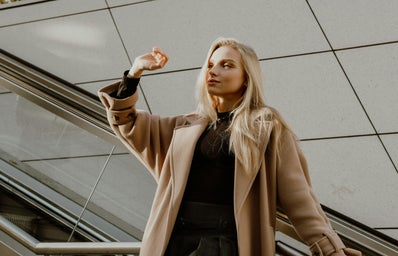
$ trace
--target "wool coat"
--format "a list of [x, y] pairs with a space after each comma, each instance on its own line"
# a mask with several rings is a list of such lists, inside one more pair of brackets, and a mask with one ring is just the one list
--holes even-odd
[[[314, 254], [325, 255], [361, 255], [357, 251], [346, 248], [340, 239], [332, 229], [312, 190], [306, 161], [292, 133], [286, 128], [277, 137], [273, 131], [278, 122], [272, 118], [266, 123], [268, 133], [263, 138], [262, 150], [264, 157], [258, 170], [250, 173], [244, 171], [240, 162], [235, 159], [234, 198], [234, 211], [237, 228], [238, 249], [241, 256], [275, 256], [275, 241], [276, 211], [277, 205], [281, 206], [294, 226], [299, 236], [307, 243]], [[202, 118], [195, 114], [191, 114], [168, 117], [160, 117], [136, 109], [135, 105], [138, 99], [138, 92], [126, 98], [119, 99], [109, 96], [118, 89], [119, 82], [103, 87], [99, 92], [99, 96], [107, 111], [108, 120], [113, 130], [124, 144], [146, 167], [150, 171], [157, 183], [157, 188], [150, 214], [144, 233], [140, 255], [149, 256], [160, 256], [164, 254], [168, 244], [184, 193], [197, 140], [208, 125], [208, 120]], [[280, 143], [278, 157], [275, 149], [276, 143]]]

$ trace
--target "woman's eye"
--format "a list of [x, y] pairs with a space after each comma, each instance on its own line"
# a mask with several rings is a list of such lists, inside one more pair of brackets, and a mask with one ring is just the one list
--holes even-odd
[[222, 66], [225, 68], [231, 68], [232, 66], [230, 64], [226, 63]]

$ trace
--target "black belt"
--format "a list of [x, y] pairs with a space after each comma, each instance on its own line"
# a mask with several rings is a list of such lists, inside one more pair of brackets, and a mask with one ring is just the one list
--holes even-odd
[[212, 230], [216, 232], [227, 232], [236, 233], [236, 227], [235, 223], [233, 206], [227, 205], [221, 205], [187, 201], [183, 201], [180, 207], [179, 213], [175, 225], [175, 230], [178, 232], [191, 232], [197, 230], [202, 230], [200, 231], [208, 230]]

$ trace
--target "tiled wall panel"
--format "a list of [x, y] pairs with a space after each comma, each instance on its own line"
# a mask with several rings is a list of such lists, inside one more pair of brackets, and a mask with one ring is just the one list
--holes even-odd
[[296, 132], [300, 139], [345, 136], [361, 134], [368, 134], [374, 132], [352, 89], [346, 79], [333, 54], [329, 53], [320, 54], [278, 59], [262, 62], [264, 80], [265, 96], [270, 105], [277, 108]]
[[376, 129], [379, 133], [394, 132], [398, 132], [398, 74], [397, 70], [398, 62], [398, 43], [384, 45], [338, 52], [337, 55], [341, 61], [353, 86]]
[[393, 166], [376, 136], [369, 136], [371, 137], [347, 138], [330, 140], [308, 141], [302, 143], [303, 148], [307, 158], [313, 181], [314, 190], [322, 203], [346, 215], [371, 227], [398, 227], [396, 200], [398, 193], [396, 186], [398, 182], [398, 176]]
[[[96, 1], [67, 0], [66, 0], [59, 0], [55, 1], [46, 1], [42, 3], [31, 5], [22, 6], [17, 8], [12, 8], [1, 10], [0, 8], [0, 27], [10, 25], [29, 22], [33, 22], [38, 20], [49, 19], [61, 16], [74, 14], [82, 12], [86, 12], [106, 8], [105, 1], [100, 0]], [[21, 4], [27, 1], [20, 1]]]
[[379, 1], [367, 0], [352, 0], [348, 1], [342, 0], [308, 0], [310, 4], [321, 24], [334, 49], [373, 44], [375, 44], [398, 40], [398, 17], [397, 13], [398, 7], [398, 1], [392, 0], [383, 0]]
[[128, 59], [108, 11], [107, 10], [82, 14], [23, 24], [15, 26], [0, 28], [1, 48], [60, 77], [73, 83], [93, 81], [120, 77], [121, 72], [130, 67]]

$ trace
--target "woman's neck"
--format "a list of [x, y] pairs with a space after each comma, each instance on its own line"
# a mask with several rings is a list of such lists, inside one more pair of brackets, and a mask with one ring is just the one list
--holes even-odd
[[237, 99], [228, 99], [220, 97], [218, 97], [217, 101], [217, 105], [216, 110], [221, 113], [224, 112], [228, 112], [232, 111], [238, 106], [241, 101], [241, 98]]
[[229, 112], [233, 111], [235, 108], [235, 104], [221, 104], [217, 106], [216, 110], [218, 113]]

